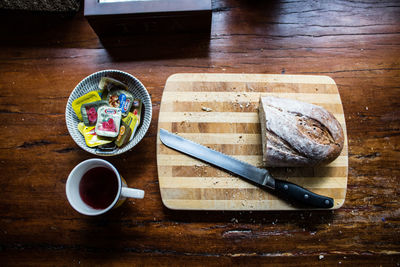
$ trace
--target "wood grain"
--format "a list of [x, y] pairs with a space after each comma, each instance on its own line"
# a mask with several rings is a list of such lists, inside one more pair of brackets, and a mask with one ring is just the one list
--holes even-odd
[[[209, 37], [192, 34], [145, 36], [124, 36], [107, 44], [101, 43], [81, 13], [69, 17], [21, 14], [2, 12], [0, 18], [0, 189], [0, 266], [19, 266], [142, 265], [181, 266], [258, 266], [262, 265], [285, 266], [397, 266], [400, 262], [400, 219], [399, 188], [400, 166], [400, 6], [397, 0], [375, 1], [360, 0], [308, 1], [267, 1], [213, 0], [212, 28]], [[349, 165], [346, 201], [342, 207], [334, 211], [271, 211], [174, 211], [163, 207], [157, 178], [156, 141], [160, 104], [166, 80], [173, 73], [224, 73], [328, 75], [336, 82], [342, 101], [347, 129]], [[139, 78], [151, 94], [153, 106], [153, 118], [148, 134], [131, 152], [108, 160], [116, 166], [125, 177], [129, 185], [144, 189], [147, 193], [144, 201], [129, 200], [121, 207], [102, 217], [88, 218], [77, 214], [69, 205], [65, 196], [65, 182], [68, 174], [76, 164], [93, 156], [81, 151], [68, 134], [64, 119], [65, 106], [70, 93], [80, 80], [101, 69], [121, 69]], [[221, 126], [216, 123], [208, 126], [197, 121], [192, 127], [199, 127], [211, 133]], [[178, 175], [191, 178], [190, 169], [183, 166], [172, 171]], [[300, 176], [322, 175], [333, 170], [328, 168], [315, 175], [311, 169], [304, 169]], [[199, 171], [217, 177], [222, 174], [202, 165]], [[228, 145], [219, 148], [236, 153], [238, 149]], [[242, 133], [246, 126], [235, 124], [235, 131]], [[274, 175], [284, 177], [285, 171], [273, 170]], [[338, 169], [335, 176], [343, 176], [343, 170]], [[257, 128], [253, 123], [249, 129], [256, 133]], [[185, 126], [175, 125], [177, 133]], [[252, 89], [262, 90], [253, 83]], [[220, 108], [218, 101], [214, 109]]]

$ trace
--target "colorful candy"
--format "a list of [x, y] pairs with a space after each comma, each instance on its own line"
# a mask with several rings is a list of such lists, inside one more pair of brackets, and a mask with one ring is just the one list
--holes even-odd
[[107, 106], [107, 102], [102, 100], [100, 101], [93, 102], [89, 103], [86, 103], [81, 106], [81, 112], [83, 120], [86, 126], [92, 126], [96, 125], [98, 114], [97, 116], [97, 111], [99, 107], [103, 106]]
[[120, 131], [118, 136], [116, 140], [115, 139], [115, 144], [119, 147], [121, 147], [125, 145], [125, 144], [129, 142], [129, 139], [132, 133], [132, 131], [130, 127], [122, 120], [120, 128]]
[[115, 79], [108, 77], [102, 77], [99, 83], [99, 88], [102, 93], [102, 98], [105, 99], [110, 91], [113, 90], [121, 90], [128, 91], [128, 86], [121, 82]]
[[80, 133], [84, 136], [86, 145], [89, 147], [95, 147], [101, 145], [107, 144], [113, 142], [113, 139], [104, 137], [98, 136], [95, 131], [95, 127], [93, 126], [85, 126], [83, 122], [80, 122], [78, 125], [78, 129]]
[[80, 97], [73, 101], [72, 106], [80, 121], [84, 121], [78, 123], [78, 129], [84, 137], [86, 145], [90, 147], [97, 147], [96, 151], [101, 152], [112, 151], [117, 148], [122, 147], [132, 140], [140, 123], [142, 103], [139, 99], [135, 99], [133, 95], [128, 91], [128, 87], [120, 81], [107, 77], [103, 77], [100, 81], [98, 86], [100, 90], [95, 88], [90, 92]]
[[138, 119], [138, 124], [140, 124], [141, 113], [142, 107], [142, 101], [140, 99], [136, 99], [133, 101], [132, 108], [132, 113], [136, 115], [137, 115]]
[[98, 109], [98, 117], [96, 125], [96, 133], [101, 136], [110, 137], [114, 137], [118, 136], [121, 119], [121, 109], [117, 108], [103, 106]]
[[111, 107], [120, 108], [123, 116], [126, 116], [129, 112], [131, 108], [133, 102], [133, 98], [132, 94], [126, 91], [122, 90], [110, 90], [106, 98], [108, 102], [108, 103]]
[[78, 117], [78, 119], [82, 121], [83, 120], [81, 112], [81, 106], [86, 103], [89, 103], [101, 100], [100, 96], [99, 95], [96, 91], [92, 91], [76, 99], [72, 102], [72, 107]]

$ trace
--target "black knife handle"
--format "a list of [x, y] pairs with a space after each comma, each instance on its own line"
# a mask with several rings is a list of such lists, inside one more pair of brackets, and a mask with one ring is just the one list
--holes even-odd
[[318, 208], [332, 208], [334, 204], [334, 200], [332, 198], [316, 194], [300, 186], [283, 180], [275, 179], [275, 191], [288, 199], [294, 200], [300, 202], [304, 204]]

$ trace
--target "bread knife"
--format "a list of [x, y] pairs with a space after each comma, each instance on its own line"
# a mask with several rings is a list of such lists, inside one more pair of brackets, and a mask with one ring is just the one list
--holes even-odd
[[290, 182], [273, 178], [267, 169], [262, 169], [241, 161], [232, 157], [189, 140], [177, 135], [171, 133], [164, 129], [160, 129], [160, 139], [163, 144], [173, 149], [213, 165], [240, 176], [246, 180], [259, 186], [260, 188], [273, 190], [279, 197], [301, 204], [317, 208], [332, 208], [334, 204], [333, 198], [316, 194], [300, 186]]

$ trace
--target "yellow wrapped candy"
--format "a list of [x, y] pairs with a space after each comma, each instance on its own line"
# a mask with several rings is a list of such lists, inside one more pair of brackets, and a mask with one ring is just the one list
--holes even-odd
[[139, 124], [139, 117], [135, 114], [131, 112], [129, 112], [127, 117], [123, 118], [122, 120], [129, 126], [131, 130], [131, 134], [129, 138], [129, 140], [130, 142], [133, 138], [135, 134], [137, 128]]
[[79, 120], [83, 121], [83, 120], [81, 112], [81, 106], [86, 103], [89, 103], [101, 100], [101, 99], [97, 91], [92, 91], [76, 99], [72, 102], [72, 107], [79, 119]]
[[81, 123], [78, 123], [78, 129], [80, 133], [84, 136], [85, 140], [86, 143], [88, 147], [95, 147], [101, 145], [110, 143], [114, 140], [113, 138], [101, 137], [96, 134], [95, 130], [95, 126], [85, 126], [83, 122], [79, 122]]

